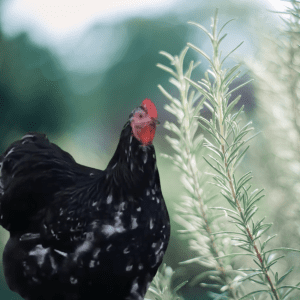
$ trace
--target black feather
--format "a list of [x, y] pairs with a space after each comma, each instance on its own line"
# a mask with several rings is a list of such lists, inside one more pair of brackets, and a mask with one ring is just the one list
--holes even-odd
[[170, 233], [169, 218], [161, 190], [156, 161], [154, 146], [143, 146], [132, 134], [129, 120], [123, 128], [118, 146], [114, 155], [104, 171], [83, 166], [76, 163], [72, 156], [49, 141], [45, 135], [36, 133], [29, 133], [20, 140], [13, 143], [0, 158], [1, 167], [0, 188], [0, 224], [10, 232], [10, 238], [4, 250], [3, 261], [5, 277], [9, 287], [26, 299], [33, 300], [59, 299], [63, 300], [96, 299], [143, 299], [150, 283], [161, 263], [168, 244]]

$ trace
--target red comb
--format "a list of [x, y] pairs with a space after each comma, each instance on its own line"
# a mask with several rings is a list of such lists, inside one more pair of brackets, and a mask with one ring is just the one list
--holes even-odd
[[151, 100], [146, 98], [142, 103], [141, 106], [145, 108], [147, 111], [148, 115], [152, 118], [157, 119], [157, 110], [154, 104]]

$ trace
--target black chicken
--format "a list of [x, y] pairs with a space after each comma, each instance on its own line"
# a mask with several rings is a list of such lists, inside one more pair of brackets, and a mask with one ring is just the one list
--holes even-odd
[[24, 299], [39, 300], [117, 299], [142, 300], [162, 260], [170, 238], [170, 224], [167, 209], [162, 195], [154, 148], [152, 144], [157, 124], [157, 112], [152, 100], [145, 99], [140, 106], [134, 109], [124, 127], [115, 153], [104, 172], [77, 164], [71, 155], [50, 142], [44, 134], [28, 133], [19, 141], [14, 142], [0, 158], [1, 167], [0, 188], [0, 224], [11, 233], [5, 248], [3, 258], [5, 278], [10, 289], [20, 294]]

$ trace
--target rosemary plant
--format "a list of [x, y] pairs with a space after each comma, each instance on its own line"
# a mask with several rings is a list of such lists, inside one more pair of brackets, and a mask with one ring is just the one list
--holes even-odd
[[[207, 178], [203, 172], [203, 165], [199, 168], [196, 162], [196, 156], [200, 150], [203, 142], [203, 135], [198, 132], [199, 124], [195, 118], [199, 113], [206, 99], [201, 92], [196, 93], [191, 87], [185, 78], [190, 78], [193, 70], [200, 63], [191, 62], [186, 72], [183, 71], [183, 66], [184, 58], [188, 50], [187, 46], [179, 56], [173, 56], [163, 51], [160, 53], [169, 59], [171, 65], [174, 69], [159, 63], [157, 66], [172, 75], [170, 82], [179, 90], [179, 100], [172, 96], [160, 85], [158, 86], [161, 91], [170, 101], [170, 105], [166, 105], [165, 109], [177, 117], [177, 121], [178, 125], [167, 121], [164, 126], [175, 134], [177, 138], [166, 137], [172, 146], [176, 153], [173, 157], [163, 154], [163, 156], [172, 160], [176, 167], [182, 171], [181, 179], [187, 193], [182, 197], [183, 201], [177, 207], [178, 214], [175, 216], [175, 220], [186, 228], [179, 231], [183, 234], [190, 240], [190, 245], [191, 249], [197, 251], [199, 256], [193, 259], [181, 263], [184, 264], [196, 263], [201, 265], [208, 269], [206, 272], [200, 274], [190, 282], [191, 286], [201, 280], [203, 286], [208, 288], [215, 289], [232, 299], [237, 299], [233, 280], [239, 272], [232, 270], [227, 256], [225, 260], [221, 258], [231, 246], [227, 239], [219, 238], [214, 232], [220, 231], [219, 223], [215, 222], [219, 217], [224, 217], [224, 213], [216, 214], [206, 207], [216, 196], [211, 194], [211, 189], [204, 185], [207, 180]], [[205, 284], [204, 280], [213, 278], [218, 284]]]
[[158, 271], [151, 284], [145, 298], [147, 300], [151, 300], [147, 298], [148, 297], [149, 297], [154, 300], [183, 300], [183, 298], [182, 298], [175, 293], [180, 289], [180, 288], [186, 284], [186, 280], [185, 282], [183, 282], [173, 289], [171, 289], [171, 279], [174, 272], [171, 267], [167, 267], [165, 263], [161, 269], [162, 270]]
[[[256, 61], [246, 61], [247, 66], [255, 79], [255, 87], [258, 106], [257, 115], [265, 127], [266, 136], [265, 151], [272, 154], [265, 160], [268, 167], [264, 175], [266, 187], [273, 191], [272, 201], [276, 203], [277, 210], [273, 212], [277, 221], [274, 225], [281, 229], [281, 239], [282, 243], [288, 243], [295, 246], [299, 245], [300, 235], [299, 237], [300, 227], [299, 217], [300, 209], [300, 98], [300, 63], [299, 59], [300, 55], [300, 1], [291, 0], [289, 9], [281, 13], [283, 24], [275, 33], [268, 35], [268, 40], [264, 37], [262, 43], [265, 54], [262, 50], [259, 57]], [[261, 157], [264, 155], [257, 150], [256, 156]]]
[[[198, 65], [191, 62], [188, 69], [184, 74], [183, 67], [183, 61], [188, 48], [185, 48], [178, 58], [164, 52], [160, 53], [167, 57], [174, 68], [158, 64], [160, 68], [171, 74], [170, 82], [178, 88], [180, 96], [178, 100], [159, 85], [159, 89], [170, 101], [170, 105], [166, 105], [166, 109], [177, 117], [178, 125], [166, 122], [165, 127], [175, 134], [176, 138], [166, 137], [176, 153], [173, 157], [165, 156], [171, 158], [174, 163], [182, 172], [182, 181], [187, 192], [182, 204], [178, 209], [177, 219], [186, 228], [184, 232], [193, 240], [191, 247], [199, 252], [199, 257], [184, 263], [198, 263], [207, 266], [210, 270], [198, 276], [198, 281], [203, 281], [207, 276], [212, 277], [219, 283], [219, 292], [231, 299], [259, 299], [288, 299], [293, 291], [299, 289], [300, 282], [296, 285], [283, 285], [285, 278], [291, 273], [292, 269], [280, 276], [274, 269], [274, 265], [285, 256], [276, 256], [277, 251], [286, 250], [295, 251], [299, 250], [285, 248], [269, 249], [269, 243], [276, 235], [264, 238], [265, 234], [273, 224], [264, 223], [264, 219], [258, 220], [254, 219], [259, 200], [263, 197], [262, 190], [252, 189], [250, 182], [252, 178], [251, 172], [238, 176], [236, 170], [249, 148], [247, 144], [255, 135], [247, 138], [248, 133], [253, 130], [251, 122], [241, 127], [242, 106], [236, 113], [233, 109], [240, 99], [240, 96], [230, 102], [232, 93], [249, 82], [246, 82], [230, 91], [230, 84], [240, 75], [239, 64], [229, 69], [224, 69], [224, 63], [230, 54], [238, 48], [242, 43], [225, 56], [221, 57], [220, 44], [227, 35], [220, 35], [229, 21], [218, 31], [217, 26], [217, 10], [212, 22], [212, 33], [199, 24], [191, 23], [199, 28], [207, 35], [211, 42], [213, 50], [212, 58], [192, 44], [188, 43], [189, 47], [195, 50], [207, 59], [210, 66], [202, 80], [196, 82], [191, 79], [192, 70]], [[209, 209], [207, 205], [211, 199], [208, 195], [212, 192], [205, 184], [209, 177], [201, 172], [197, 166], [196, 155], [203, 145], [209, 153], [205, 155], [204, 159], [213, 172], [214, 186], [222, 194], [228, 205], [216, 207]], [[229, 258], [242, 255], [249, 256], [253, 262], [250, 267], [232, 271]], [[232, 253], [230, 247], [227, 254], [222, 243], [227, 236], [240, 251]], [[215, 214], [217, 210], [225, 213], [228, 229], [224, 230], [214, 221], [225, 214]], [[198, 114], [204, 105], [212, 112], [212, 119], [208, 120]], [[197, 134], [199, 125], [208, 135], [207, 139]], [[237, 284], [245, 282], [252, 283], [247, 285], [247, 293], [242, 285]], [[197, 93], [189, 87], [196, 87]], [[233, 229], [229, 223], [235, 225]]]

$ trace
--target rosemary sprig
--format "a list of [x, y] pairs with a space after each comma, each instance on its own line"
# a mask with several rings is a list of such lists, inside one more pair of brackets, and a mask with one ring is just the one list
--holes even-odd
[[195, 117], [199, 115], [201, 109], [207, 97], [204, 92], [196, 93], [186, 78], [190, 79], [192, 72], [198, 63], [191, 62], [187, 70], [184, 73], [183, 62], [189, 47], [186, 47], [178, 57], [165, 52], [159, 52], [169, 59], [171, 67], [159, 64], [157, 66], [167, 72], [172, 76], [169, 81], [179, 90], [179, 99], [175, 98], [160, 85], [158, 86], [160, 90], [169, 100], [170, 104], [166, 105], [165, 109], [177, 117], [177, 123], [166, 122], [163, 126], [175, 134], [176, 138], [166, 137], [176, 153], [174, 156], [162, 155], [170, 160], [181, 170], [182, 174], [181, 179], [187, 193], [183, 197], [183, 202], [177, 208], [178, 214], [174, 217], [176, 221], [186, 228], [179, 231], [191, 240], [190, 244], [191, 248], [199, 253], [199, 257], [180, 263], [182, 264], [197, 263], [210, 269], [194, 279], [191, 283], [192, 285], [201, 279], [202, 286], [205, 279], [212, 277], [218, 282], [218, 285], [213, 285], [205, 284], [206, 288], [214, 287], [218, 287], [219, 291], [225, 292], [230, 299], [237, 299], [233, 279], [238, 273], [232, 269], [229, 263], [231, 261], [226, 256], [226, 262], [224, 262], [224, 246], [221, 244], [224, 237], [217, 236], [212, 232], [221, 230], [215, 221], [220, 217], [224, 217], [223, 214], [215, 215], [207, 206], [210, 201], [215, 197], [210, 194], [210, 190], [206, 189], [208, 192], [204, 194], [203, 190], [207, 176], [202, 171], [196, 163], [196, 157], [203, 143], [203, 135], [198, 133], [199, 123]]
[[[238, 112], [233, 113], [233, 108], [239, 102], [239, 97], [229, 102], [232, 93], [249, 82], [244, 83], [230, 91], [229, 86], [239, 74], [237, 65], [228, 70], [222, 67], [228, 55], [222, 58], [219, 49], [220, 44], [227, 34], [220, 37], [223, 26], [221, 30], [217, 31], [217, 10], [212, 22], [212, 33], [210, 33], [200, 25], [192, 23], [206, 33], [212, 43], [213, 57], [209, 58], [202, 50], [192, 44], [188, 43], [189, 46], [207, 59], [210, 65], [210, 69], [203, 80], [196, 82], [185, 76], [186, 81], [193, 86], [201, 93], [205, 95], [207, 107], [211, 108], [212, 118], [209, 122], [203, 117], [198, 117], [201, 126], [210, 136], [210, 140], [205, 141], [204, 146], [210, 150], [211, 154], [204, 159], [214, 171], [213, 178], [217, 187], [231, 207], [231, 209], [223, 207], [216, 208], [225, 210], [230, 220], [237, 228], [239, 232], [231, 234], [233, 240], [237, 242], [237, 246], [253, 259], [256, 266], [242, 271], [250, 273], [242, 277], [240, 281], [250, 281], [266, 287], [262, 289], [253, 291], [239, 298], [244, 299], [251, 297], [255, 294], [268, 294], [273, 300], [286, 299], [287, 293], [282, 292], [286, 287], [281, 284], [287, 274], [278, 279], [278, 273], [273, 272], [273, 265], [285, 256], [276, 257], [269, 252], [265, 248], [271, 239], [262, 240], [262, 234], [269, 230], [272, 224], [265, 224], [263, 219], [257, 222], [254, 221], [254, 216], [258, 208], [255, 204], [262, 198], [261, 191], [255, 190], [251, 192], [251, 171], [236, 179], [236, 170], [249, 148], [246, 144], [254, 137], [246, 138], [247, 134], [252, 131], [251, 122], [242, 127], [238, 118], [243, 110], [243, 106]], [[288, 287], [292, 290], [299, 289], [298, 285]], [[281, 250], [300, 251], [295, 249], [280, 248]], [[241, 42], [232, 52], [239, 47]]]
[[174, 272], [171, 267], [167, 267], [164, 263], [160, 271], [158, 271], [151, 284], [146, 295], [145, 300], [152, 300], [150, 299], [159, 300], [182, 300], [184, 299], [176, 294], [178, 290], [184, 286], [187, 282], [188, 281], [185, 281], [176, 286], [175, 288], [171, 289], [171, 280], [174, 273]]

